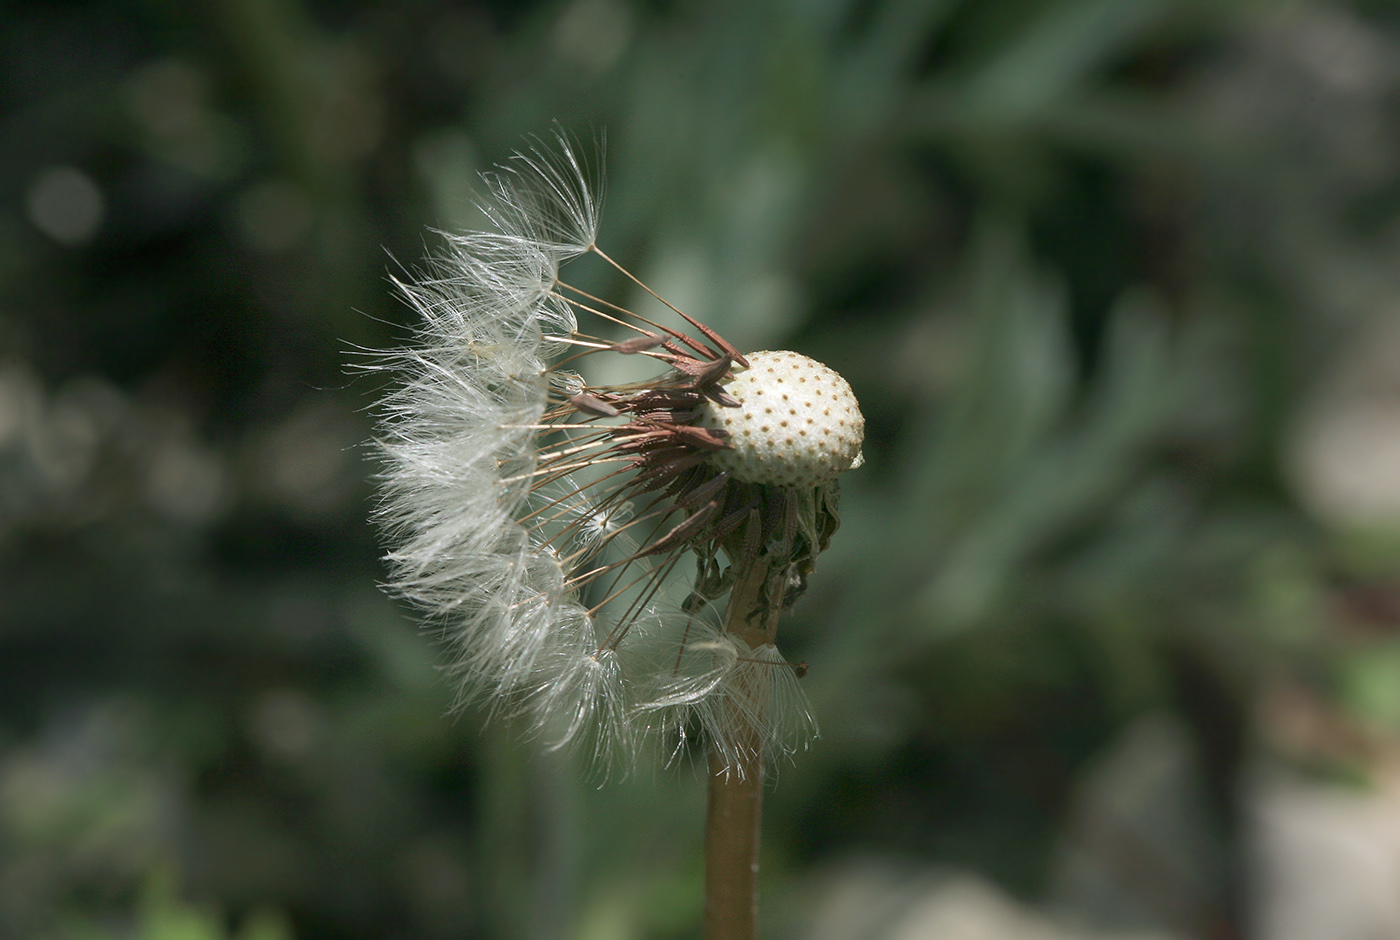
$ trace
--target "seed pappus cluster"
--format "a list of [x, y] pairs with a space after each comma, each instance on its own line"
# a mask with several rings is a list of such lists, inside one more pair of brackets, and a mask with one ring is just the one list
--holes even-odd
[[[447, 248], [424, 276], [398, 280], [399, 292], [421, 317], [413, 344], [379, 361], [402, 379], [382, 404], [379, 446], [385, 462], [378, 516], [396, 547], [389, 555], [391, 589], [418, 605], [448, 641], [461, 704], [482, 703], [497, 712], [523, 716], [554, 746], [589, 744], [606, 764], [628, 758], [645, 739], [659, 736], [677, 747], [699, 730], [732, 766], [750, 749], [791, 752], [816, 732], [797, 682], [806, 666], [789, 663], [777, 649], [771, 618], [757, 635], [723, 616], [723, 600], [738, 576], [761, 571], [763, 603], [775, 609], [793, 603], [837, 526], [838, 474], [859, 464], [864, 422], [848, 383], [832, 370], [793, 351], [740, 352], [719, 335], [651, 292], [596, 246], [599, 202], [576, 153], [562, 136], [556, 148], [537, 145], [485, 180], [489, 197], [481, 204], [493, 230], [446, 236]], [[654, 301], [659, 313], [647, 317], [568, 285], [560, 267], [587, 254], [613, 267]], [[654, 359], [654, 379], [620, 385], [589, 381], [600, 356]], [[736, 721], [757, 734], [731, 734]]]

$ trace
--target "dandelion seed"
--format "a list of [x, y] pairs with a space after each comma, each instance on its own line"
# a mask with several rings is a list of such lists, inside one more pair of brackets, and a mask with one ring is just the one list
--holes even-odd
[[[557, 149], [538, 145], [486, 180], [490, 196], [483, 208], [494, 230], [453, 236], [427, 276], [397, 284], [422, 319], [415, 344], [381, 362], [404, 380], [382, 406], [383, 497], [378, 512], [396, 547], [389, 556], [393, 590], [421, 607], [450, 643], [462, 703], [479, 702], [502, 714], [522, 715], [555, 747], [589, 742], [604, 761], [625, 760], [652, 734], [680, 741], [698, 729], [710, 740], [723, 768], [741, 768], [748, 756], [801, 747], [816, 729], [797, 684], [801, 672], [778, 652], [775, 614], [794, 599], [837, 526], [837, 476], [859, 463], [863, 420], [849, 385], [832, 370], [792, 351], [743, 354], [712, 330], [663, 301], [596, 246], [599, 204], [573, 149], [561, 138]], [[615, 268], [655, 300], [659, 311], [644, 315], [572, 287], [561, 268], [584, 255]], [[656, 378], [620, 386], [590, 383], [599, 357], [642, 356], [655, 360]], [[737, 614], [722, 601], [740, 583], [758, 603]]]

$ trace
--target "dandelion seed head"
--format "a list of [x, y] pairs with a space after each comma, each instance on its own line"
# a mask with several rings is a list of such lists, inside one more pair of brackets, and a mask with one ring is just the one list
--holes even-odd
[[[597, 246], [599, 191], [567, 139], [538, 144], [484, 181], [490, 231], [450, 235], [427, 269], [395, 282], [420, 319], [414, 341], [371, 366], [395, 372], [401, 383], [381, 402], [378, 446], [385, 462], [377, 517], [394, 546], [388, 557], [391, 590], [420, 608], [445, 641], [460, 706], [479, 705], [496, 715], [521, 717], [553, 747], [589, 747], [601, 763], [632, 760], [644, 739], [660, 736], [677, 743], [701, 732], [735, 762], [744, 746], [789, 753], [816, 732], [798, 685], [798, 668], [786, 662], [770, 637], [744, 639], [727, 630], [723, 602], [738, 571], [772, 571], [772, 610], [792, 602], [837, 525], [837, 475], [858, 463], [864, 423], [850, 388], [833, 370], [793, 352], [763, 352], [745, 356], [710, 329], [650, 292]], [[589, 260], [624, 274], [655, 299], [657, 310], [635, 311], [571, 286], [568, 265]], [[653, 378], [623, 385], [607, 384], [604, 358], [635, 357], [651, 361]], [[751, 727], [743, 746], [725, 727], [739, 720]], [[771, 423], [764, 408], [769, 400], [787, 410]]]

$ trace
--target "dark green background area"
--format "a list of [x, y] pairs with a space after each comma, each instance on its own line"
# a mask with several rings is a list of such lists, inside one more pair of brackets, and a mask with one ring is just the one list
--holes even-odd
[[[29, 1], [0, 14], [0, 938], [683, 938], [699, 936], [702, 782], [690, 756], [610, 782], [473, 711], [455, 717], [434, 639], [379, 591], [382, 546], [372, 526], [371, 408], [385, 379], [354, 365], [410, 335], [389, 280], [437, 249], [438, 231], [475, 227], [477, 175], [556, 127], [607, 154], [601, 245], [659, 292], [745, 349], [796, 348], [846, 375], [867, 414], [866, 465], [844, 481], [841, 528], [784, 629], [823, 735], [778, 771], [765, 818], [765, 921], [771, 937], [850, 937], [832, 899], [897, 911], [927, 879], [971, 871], [1023, 902], [1110, 927], [1160, 927], [1211, 940], [1248, 936], [1247, 783], [1261, 764], [1358, 786], [1400, 728], [1395, 492], [1366, 501], [1325, 469], [1371, 465], [1325, 446], [1329, 422], [1400, 398], [1400, 377], [1367, 371], [1365, 351], [1396, 339], [1400, 21], [1391, 5], [1143, 0], [572, 0], [563, 2]], [[1174, 828], [1151, 793], [1137, 800], [1110, 756], [1142, 751], [1181, 770], [1166, 799], [1192, 823]], [[1281, 696], [1339, 730], [1323, 745], [1275, 717]], [[1110, 892], [1075, 887], [1083, 863], [1114, 873]], [[618, 292], [625, 285], [585, 268], [579, 281]]]

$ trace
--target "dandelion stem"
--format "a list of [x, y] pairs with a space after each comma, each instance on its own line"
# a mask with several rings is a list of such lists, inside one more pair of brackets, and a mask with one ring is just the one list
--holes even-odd
[[752, 940], [756, 935], [758, 896], [758, 856], [763, 788], [761, 758], [756, 755], [742, 777], [729, 768], [717, 751], [711, 751], [710, 776], [705, 846], [706, 855], [704, 940]]
[[[704, 940], [752, 940], [756, 935], [758, 896], [758, 858], [763, 790], [763, 741], [757, 725], [763, 718], [732, 704], [733, 713], [725, 724], [729, 731], [730, 741], [713, 743], [709, 760], [709, 786], [705, 846], [705, 889]], [[774, 597], [773, 561], [761, 554], [740, 575], [731, 593], [725, 616], [725, 630], [753, 648], [772, 642], [781, 608], [781, 597]]]

